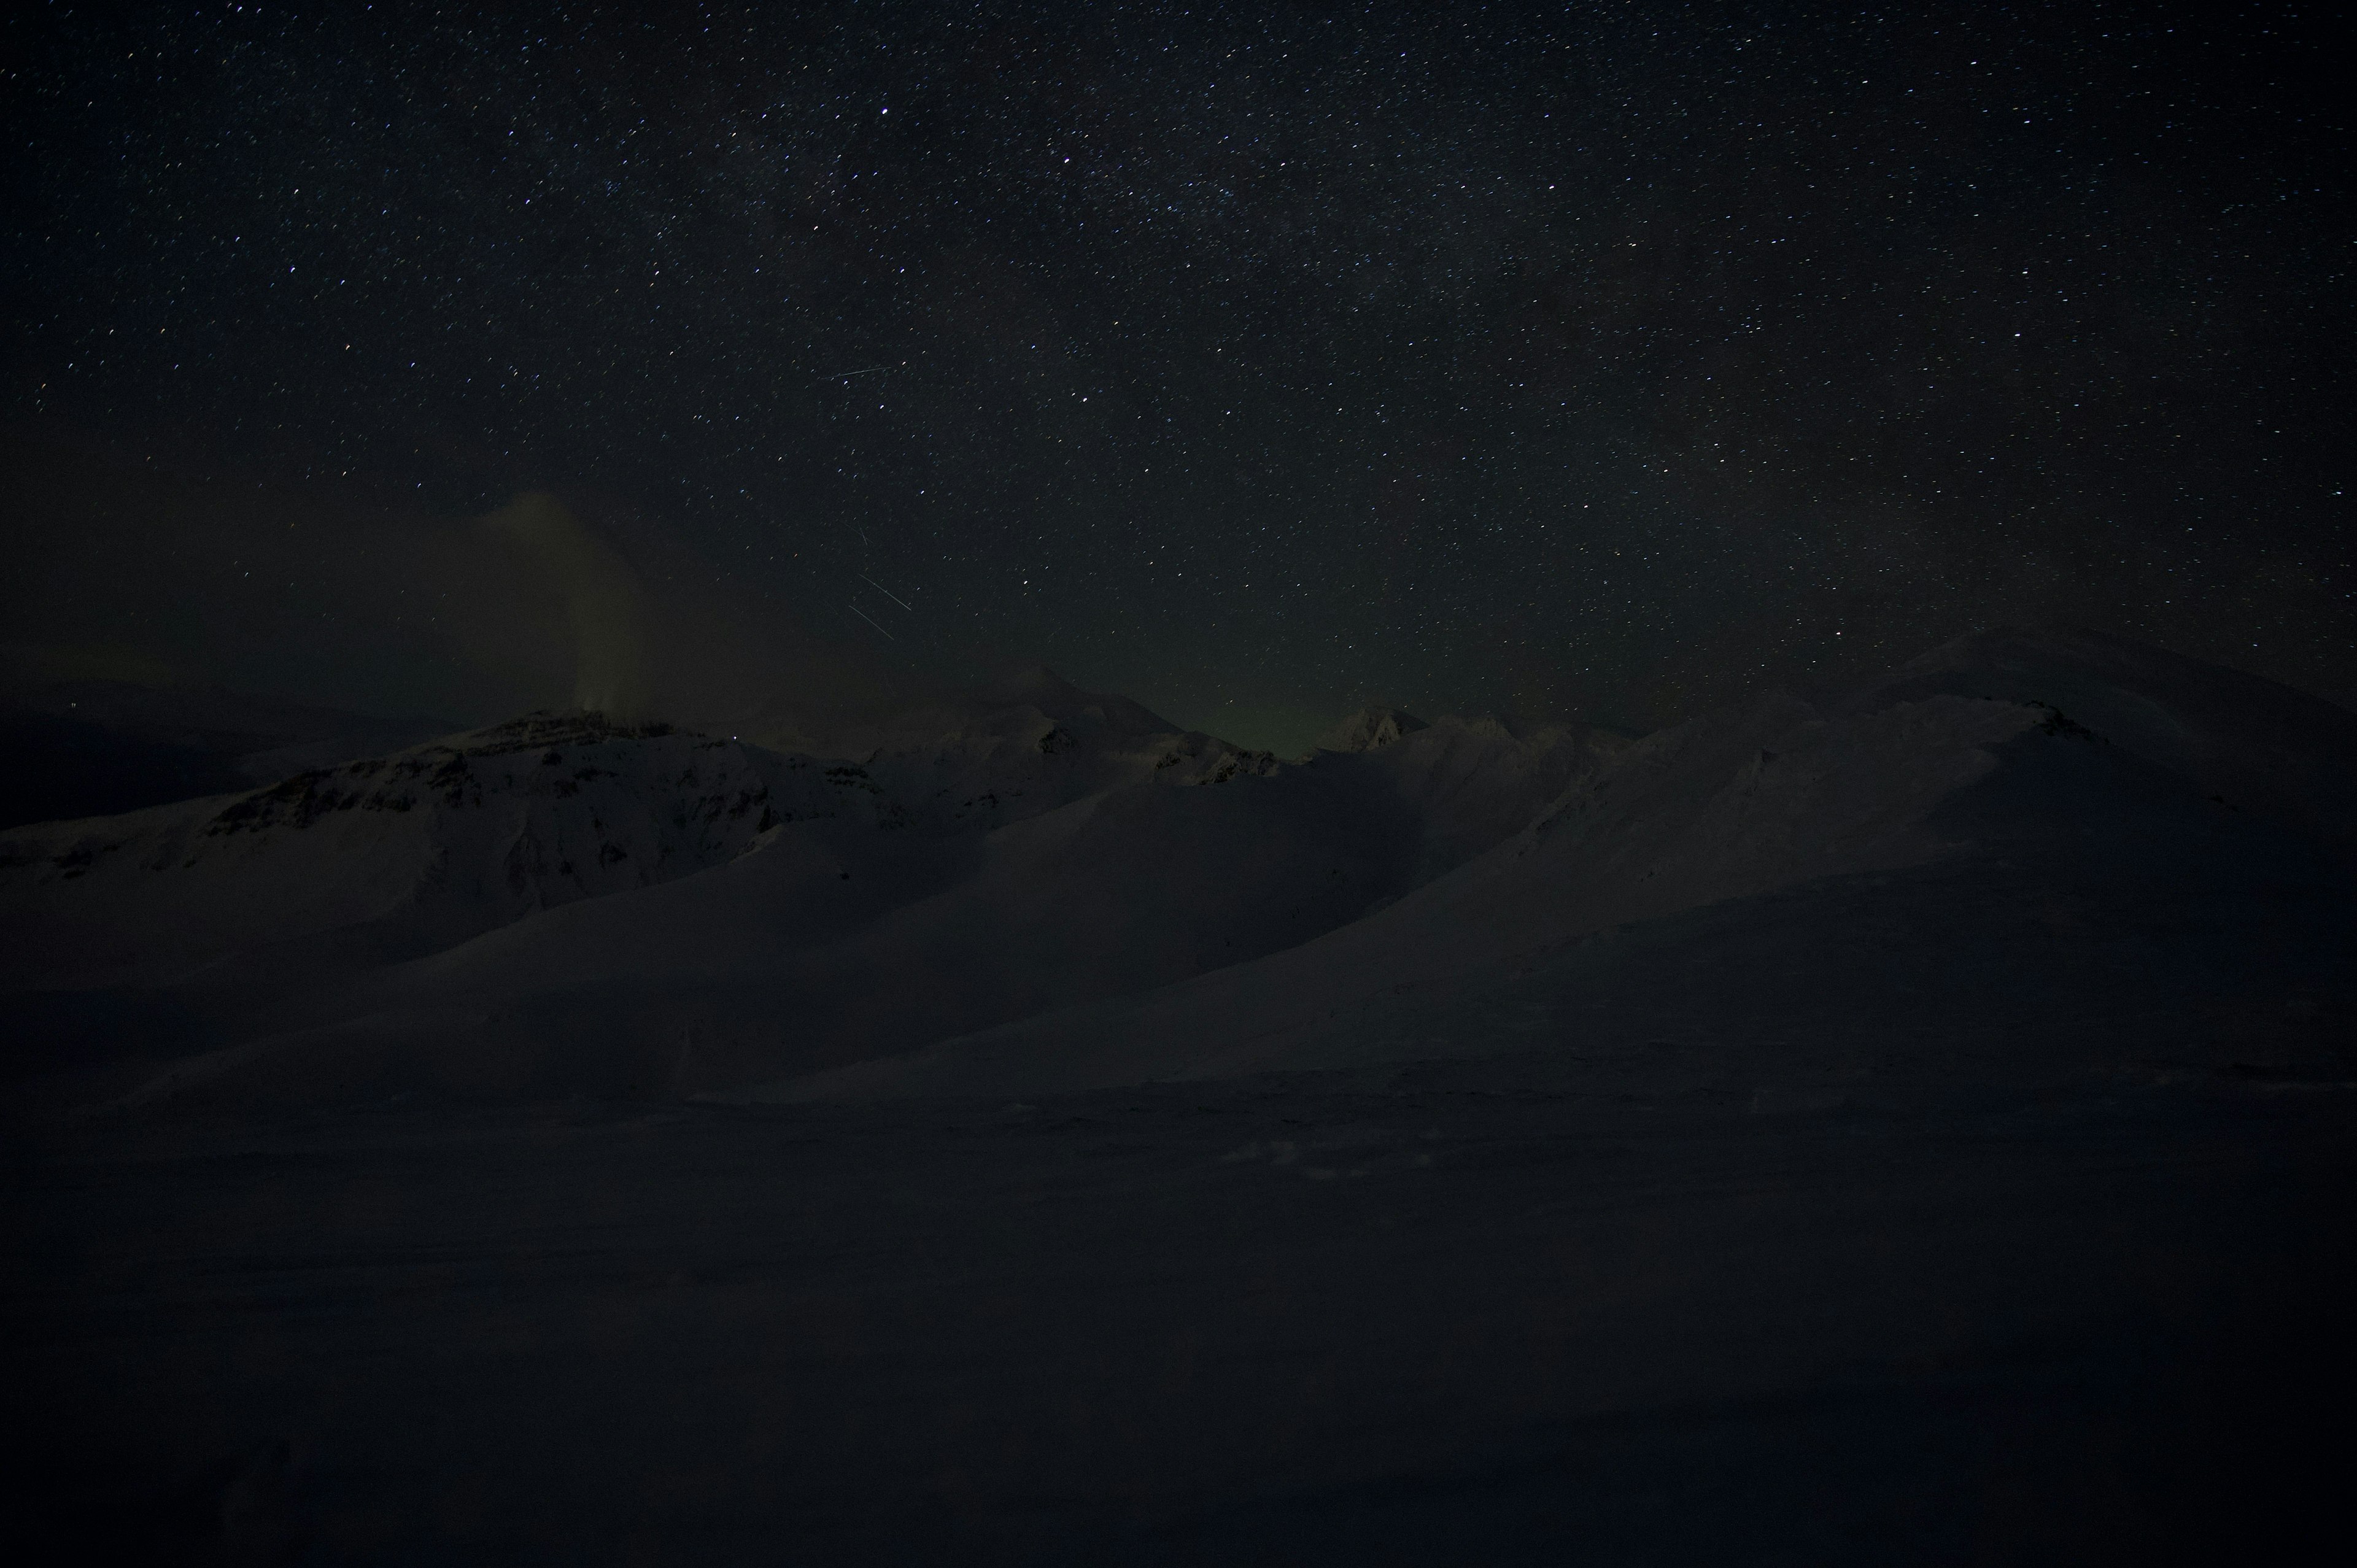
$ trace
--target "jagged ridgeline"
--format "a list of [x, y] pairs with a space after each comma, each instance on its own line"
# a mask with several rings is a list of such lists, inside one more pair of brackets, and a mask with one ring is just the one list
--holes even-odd
[[[418, 808], [483, 809], [487, 780], [494, 798], [573, 799], [602, 780], [622, 779], [626, 770], [611, 766], [614, 743], [673, 739], [679, 733], [664, 723], [618, 724], [595, 712], [540, 713], [404, 753], [307, 771], [231, 801], [204, 827], [206, 838], [302, 829], [331, 812], [351, 811], [406, 812]], [[767, 783], [751, 782], [731, 766], [738, 757], [707, 757], [703, 774], [691, 759], [675, 781], [677, 788], [705, 791], [673, 813], [674, 826], [713, 828], [743, 822], [757, 806], [762, 814], [755, 832], [776, 824]], [[612, 865], [629, 857], [619, 844], [600, 843], [597, 862]], [[695, 739], [696, 752], [728, 751], [728, 741]], [[576, 875], [569, 858], [557, 865], [558, 875]]]
[[[1777, 693], [1637, 740], [1595, 728], [1360, 712], [1294, 764], [1176, 727], [1126, 699], [1077, 691], [1044, 674], [970, 705], [880, 720], [852, 757], [820, 757], [587, 713], [545, 714], [290, 778], [253, 792], [0, 833], [0, 968], [18, 1017], [39, 1020], [60, 1063], [71, 1040], [135, 1038], [147, 1056], [91, 1091], [316, 1101], [421, 1090], [512, 1097], [943, 1088], [962, 1092], [1355, 1064], [1512, 1045], [1523, 1025], [1468, 1034], [1447, 1008], [1416, 1012], [1402, 997], [1510, 990], [1598, 935], [1685, 915], [1921, 884], [1921, 908], [1956, 910], [1976, 896], [2033, 921], [2100, 886], [2139, 910], [2194, 897], [2201, 908], [2330, 907], [2357, 833], [2357, 720], [2312, 698], [2150, 650], [2089, 636], [1988, 634], [1941, 648], [1879, 682], [1806, 698]], [[1982, 934], [1905, 957], [1944, 976]]]
[[542, 713], [381, 757], [304, 771], [266, 788], [107, 818], [17, 830], [0, 838], [15, 970], [24, 978], [167, 981], [178, 972], [242, 950], [348, 934], [346, 946], [391, 957], [429, 950], [554, 905], [651, 885], [726, 863], [787, 822], [848, 815], [874, 824], [890, 810], [862, 768], [772, 753], [741, 742], [578, 713]]
[[732, 862], [790, 825], [827, 822], [873, 832], [988, 831], [1125, 782], [1211, 783], [1272, 771], [1275, 759], [1185, 731], [1116, 699], [1091, 699], [1060, 684], [1054, 694], [982, 714], [938, 715], [855, 759], [812, 757], [589, 711], [543, 712], [382, 755], [304, 770], [261, 789], [97, 819], [35, 825], [0, 833], [0, 917], [12, 937], [0, 970], [16, 987], [171, 985], [227, 958], [257, 964], [291, 944], [347, 962], [388, 961], [437, 950], [544, 909], [668, 882]]

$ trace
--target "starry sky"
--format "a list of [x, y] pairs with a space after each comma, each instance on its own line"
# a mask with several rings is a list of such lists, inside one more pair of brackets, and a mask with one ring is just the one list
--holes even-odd
[[1, 377], [18, 663], [73, 655], [357, 706], [489, 717], [564, 684], [561, 615], [531, 564], [483, 552], [478, 523], [524, 492], [553, 492], [606, 564], [639, 581], [673, 707], [762, 683], [954, 680], [1032, 659], [1243, 743], [1291, 746], [1361, 702], [1655, 725], [1749, 693], [1879, 669], [1977, 625], [2056, 619], [2102, 627], [2357, 702], [2357, 609], [2347, 496], [2352, 239], [2346, 110], [2333, 100], [2324, 20], [2290, 6], [2001, 5], [878, 5], [24, 7], [6, 25]]

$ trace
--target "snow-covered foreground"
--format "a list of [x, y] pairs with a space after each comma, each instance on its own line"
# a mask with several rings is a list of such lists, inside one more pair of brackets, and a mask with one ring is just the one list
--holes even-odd
[[1362, 713], [1313, 761], [1279, 764], [1043, 679], [989, 711], [908, 720], [852, 760], [549, 717], [241, 797], [0, 834], [14, 1015], [3, 1366], [38, 1450], [8, 1472], [22, 1508], [106, 1553], [210, 1561], [1958, 1562], [2282, 1560], [2343, 1489], [2357, 1241], [2357, 718], [2270, 684], [2096, 637], [1991, 633], [1849, 692], [1764, 700], [1643, 738]]
[[[1310, 1075], [1037, 1101], [532, 1114], [411, 1106], [272, 1124], [124, 1126], [19, 1158], [10, 1184], [4, 1374], [20, 1441], [11, 1518], [60, 1531], [61, 1561], [1129, 1563], [2040, 1563], [2304, 1560], [2291, 1546], [2338, 1520], [2344, 1490], [2357, 1092], [2344, 1083], [2143, 1069], [2064, 1085], [1784, 1083], [1636, 1043], [1577, 1088], [1539, 1055], [1377, 1076]], [[2141, 1017], [2090, 1042], [2073, 1026], [2030, 1043], [2137, 1055]]]

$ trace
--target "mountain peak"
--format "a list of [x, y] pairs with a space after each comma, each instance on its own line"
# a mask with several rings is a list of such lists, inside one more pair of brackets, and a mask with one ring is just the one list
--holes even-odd
[[1355, 753], [1372, 751], [1390, 745], [1408, 734], [1428, 727], [1426, 722], [1394, 707], [1370, 705], [1340, 720], [1315, 742], [1317, 749], [1334, 752]]

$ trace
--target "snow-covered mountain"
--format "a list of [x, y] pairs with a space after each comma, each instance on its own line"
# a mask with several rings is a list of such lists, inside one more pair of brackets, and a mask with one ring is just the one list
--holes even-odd
[[1000, 827], [1106, 790], [1140, 783], [1201, 785], [1273, 774], [1279, 765], [1270, 753], [1247, 751], [1200, 732], [1184, 731], [1127, 698], [1081, 691], [1046, 670], [1034, 670], [991, 689], [963, 707], [919, 709], [880, 727], [864, 756], [866, 768], [915, 823], [939, 830]]
[[[1028, 705], [855, 766], [869, 811], [799, 813], [726, 865], [640, 890], [549, 908], [438, 952], [246, 1014], [235, 1029], [249, 1044], [182, 1067], [173, 1086], [234, 1079], [247, 1091], [299, 1096], [426, 1081], [504, 1095], [566, 1087], [621, 1094], [727, 1089], [790, 1069], [836, 1065], [1055, 1009], [1142, 992], [1294, 946], [1359, 917], [1527, 822], [1586, 754], [1573, 732], [1555, 728], [1522, 741], [1497, 725], [1442, 721], [1401, 747], [1284, 769], [1217, 743], [1143, 725], [1092, 726], [1084, 712], [1048, 715]], [[1000, 827], [950, 810], [906, 811], [882, 783], [979, 775], [1004, 784]], [[1071, 733], [1075, 745], [1041, 750], [1039, 736]]]
[[[0, 835], [8, 986], [62, 1016], [141, 1001], [158, 1025], [141, 1096], [300, 1101], [398, 1093], [823, 1096], [940, 1091], [988, 1093], [1461, 1054], [1527, 1041], [1528, 1020], [1708, 1005], [1831, 960], [1790, 945], [1896, 900], [1875, 931], [1912, 928], [1935, 899], [2018, 924], [2092, 897], [2107, 910], [2192, 897], [2239, 909], [2271, 886], [2299, 908], [2344, 886], [2357, 806], [2357, 718], [2274, 685], [2100, 637], [2013, 633], [1963, 639], [1874, 683], [1808, 698], [1779, 693], [1634, 741], [1588, 729], [1361, 712], [1302, 763], [1282, 765], [1039, 673], [990, 701], [880, 723], [857, 760], [823, 761], [724, 739], [549, 714], [293, 779], [257, 793]], [[1673, 982], [1659, 968], [1703, 962], [1668, 936], [1704, 918], [1754, 947]], [[1947, 975], [1996, 961], [1915, 942], [1879, 972]], [[1655, 956], [1597, 967], [1624, 937]]]
[[433, 950], [545, 908], [668, 880], [727, 862], [779, 824], [845, 818], [875, 831], [980, 833], [1124, 785], [1206, 785], [1274, 771], [1274, 760], [1177, 727], [1126, 700], [1082, 693], [1041, 671], [987, 705], [906, 714], [861, 761], [780, 754], [734, 739], [606, 722], [595, 714], [541, 714], [376, 757], [297, 770], [260, 790], [179, 802], [121, 817], [25, 826], [0, 837], [0, 926], [12, 936], [0, 974], [16, 985], [168, 983], [216, 961], [297, 941], [376, 960]]
[[[2094, 1008], [2170, 995], [2185, 1016], [2250, 981], [2220, 979], [2222, 959], [2312, 973], [2325, 947], [2357, 962], [2350, 873], [2357, 833], [2357, 715], [2267, 682], [2091, 633], [1979, 633], [1933, 650], [1887, 679], [1810, 701], [1779, 693], [1598, 754], [1527, 827], [1388, 908], [1302, 946], [1144, 996], [1020, 1021], [901, 1058], [774, 1086], [779, 1096], [1005, 1091], [1362, 1064], [1517, 1048], [1537, 1029], [1578, 1042], [1582, 1012], [1611, 1004], [1650, 1034], [1681, 1016], [1703, 1032], [1739, 1027], [1753, 996], [1792, 995], [1854, 996], [1899, 973], [1894, 1011], [1953, 986], [1962, 1010], [2016, 993]], [[1877, 974], [1844, 963], [1835, 936], [1863, 919]], [[1675, 935], [1714, 910], [1711, 940], [1749, 955], [1710, 959]], [[1598, 964], [1596, 944], [1650, 937], [1652, 958]]]
[[1405, 735], [1426, 727], [1425, 722], [1399, 709], [1383, 706], [1369, 706], [1351, 714], [1329, 728], [1315, 744], [1316, 750], [1347, 753], [1360, 753], [1379, 749], [1402, 738]]
[[0, 974], [15, 988], [171, 983], [232, 959], [253, 968], [289, 945], [347, 961], [376, 961], [433, 950], [546, 908], [673, 879], [728, 862], [786, 822], [848, 815], [871, 824], [889, 815], [880, 791], [856, 765], [781, 757], [739, 743], [575, 714], [541, 714], [378, 757], [296, 773], [265, 789], [177, 803], [115, 817], [33, 825], [0, 833]]

